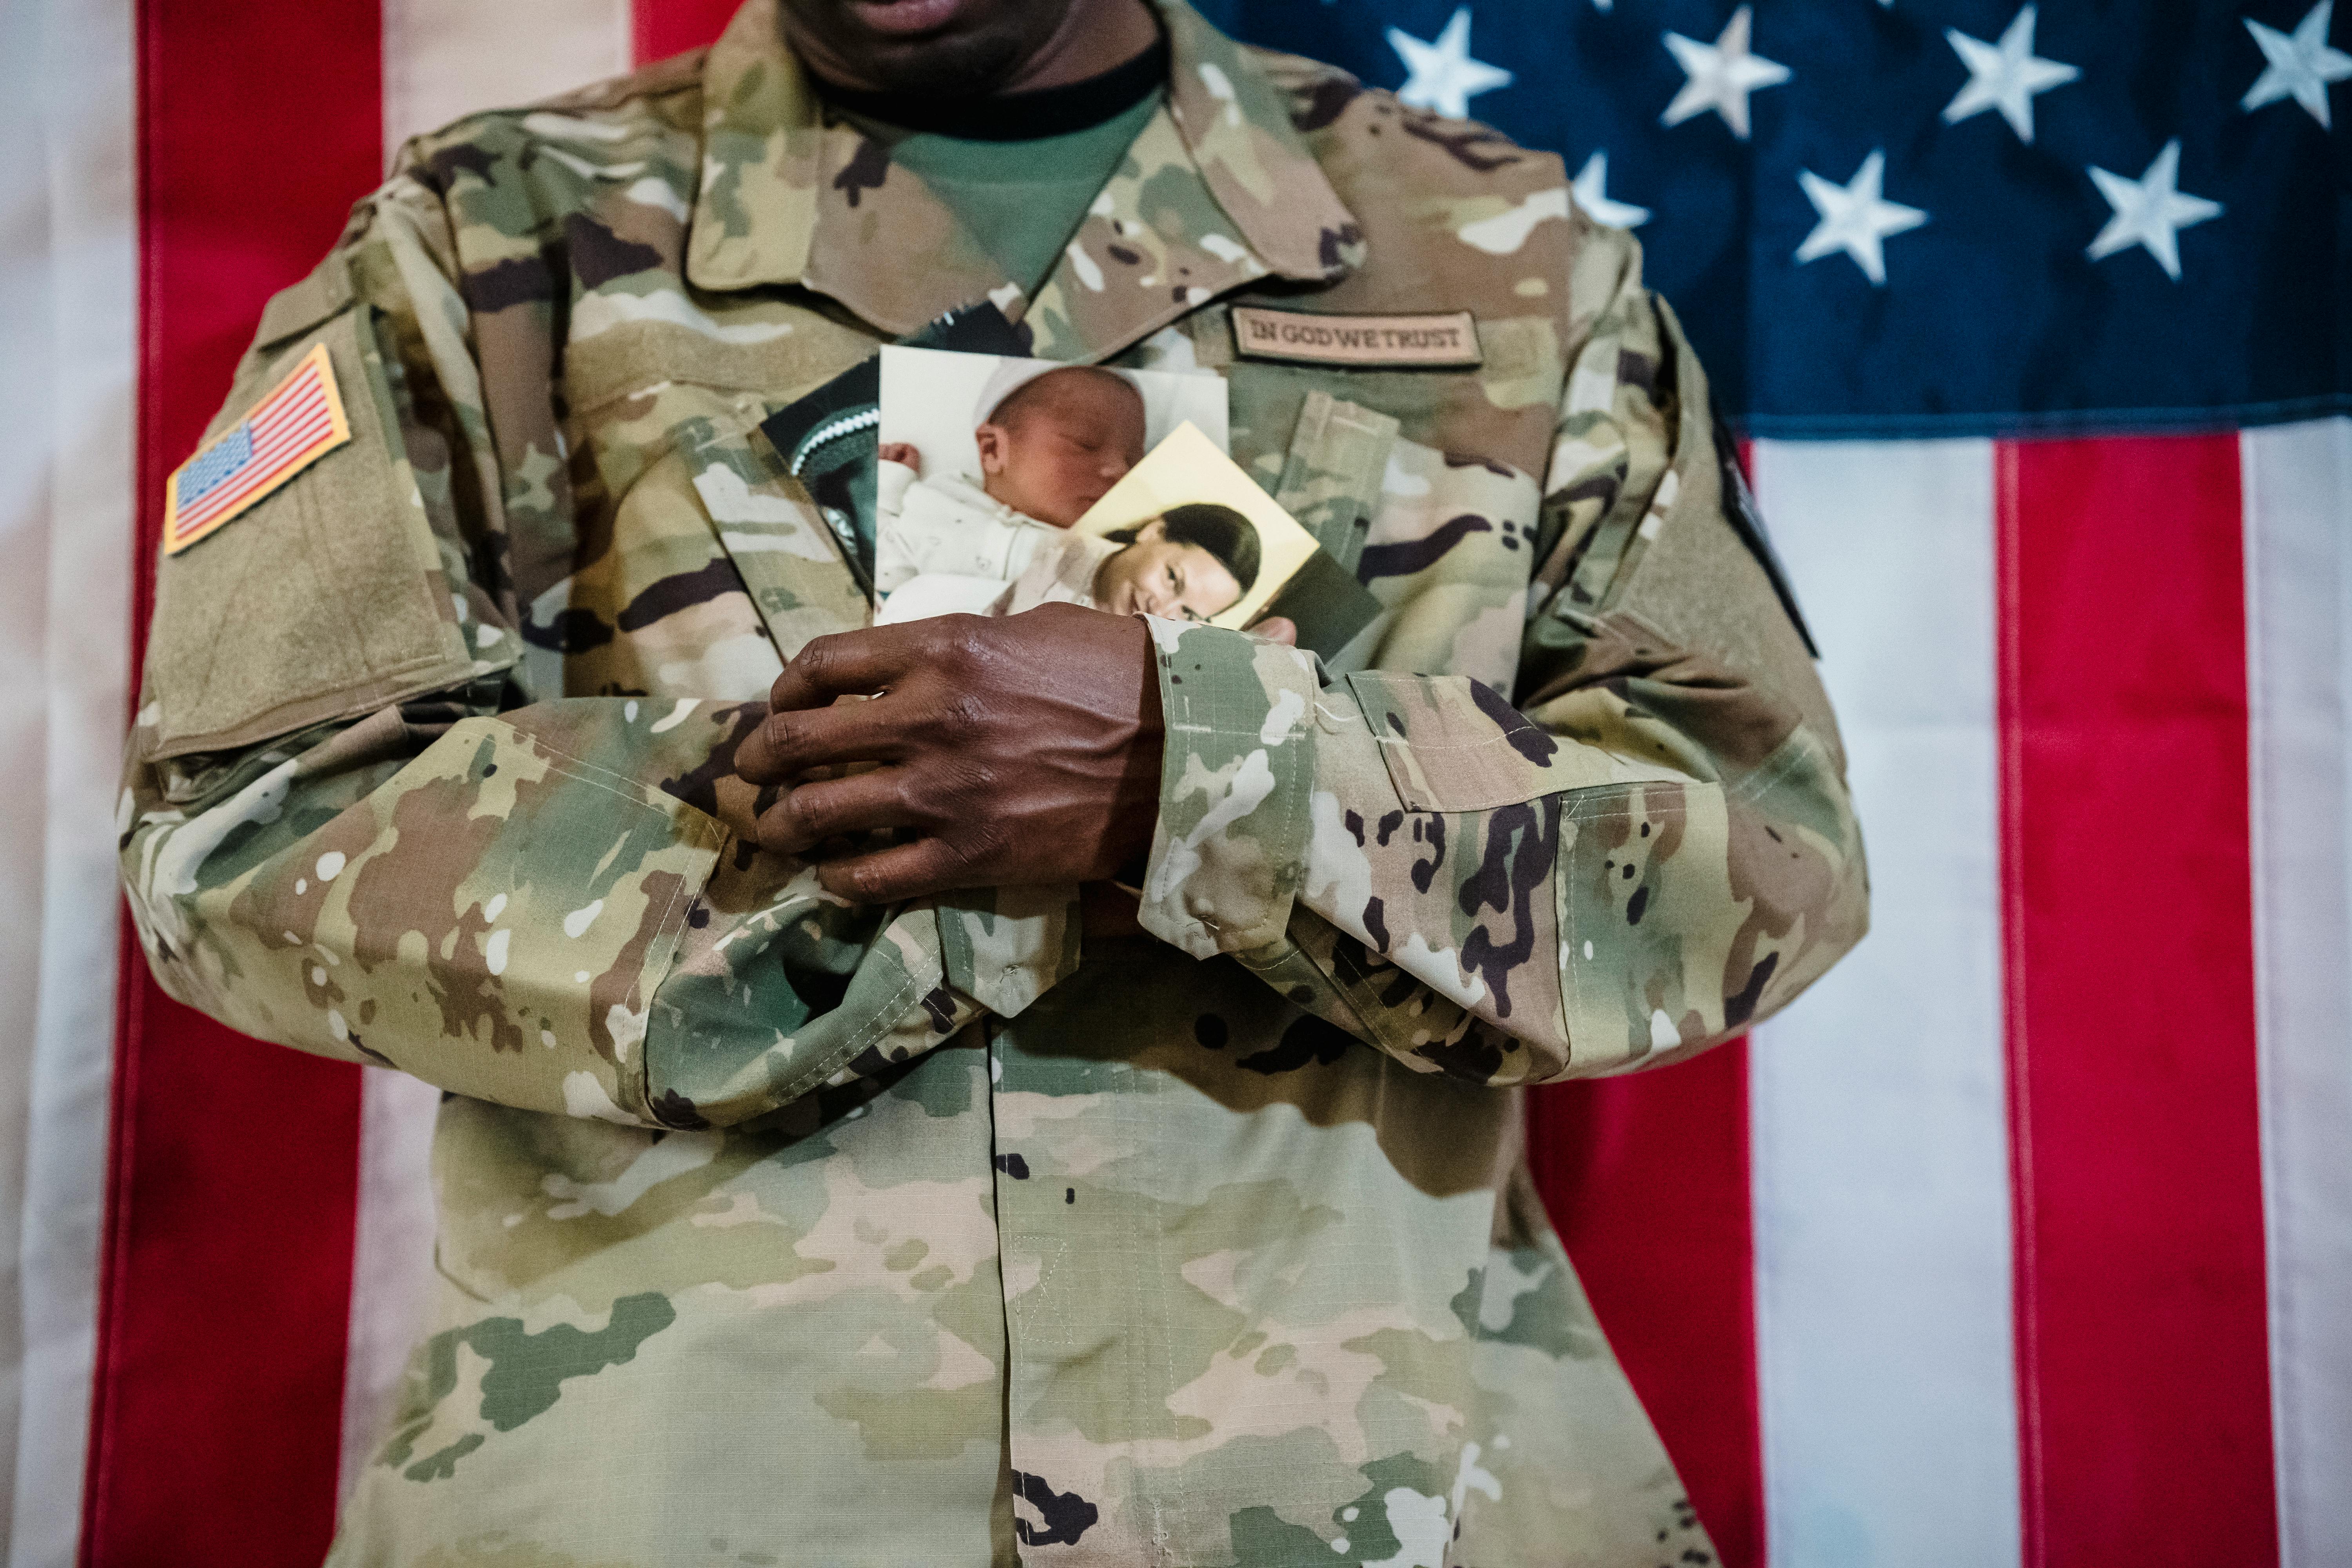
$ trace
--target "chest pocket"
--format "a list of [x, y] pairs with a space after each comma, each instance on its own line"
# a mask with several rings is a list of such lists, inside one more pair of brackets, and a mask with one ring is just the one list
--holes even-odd
[[870, 620], [870, 607], [857, 572], [807, 488], [791, 475], [765, 435], [747, 418], [698, 421], [681, 432], [678, 454], [691, 484], [780, 658], [790, 660], [814, 637], [861, 627]]
[[1370, 632], [1383, 611], [1381, 603], [1358, 580], [1357, 569], [1399, 426], [1394, 418], [1314, 389], [1305, 398], [1273, 495], [1278, 503], [1316, 538], [1321, 549], [1266, 606], [1268, 614], [1287, 617], [1297, 626], [1297, 646], [1319, 653], [1330, 668], [1351, 667], [1370, 650]]
[[351, 439], [214, 532], [158, 563], [155, 612], [147, 649], [146, 693], [158, 710], [154, 757], [235, 749], [458, 683], [476, 674], [476, 661], [457, 616], [421, 498], [394, 437], [377, 347], [359, 309], [347, 307], [257, 356], [206, 440], [238, 424], [317, 345], [324, 344], [341, 393]]
[[1538, 475], [1549, 454], [1561, 377], [1558, 332], [1547, 317], [1479, 321], [1483, 363], [1475, 369], [1403, 369], [1284, 363], [1236, 354], [1226, 307], [1200, 310], [1182, 324], [1192, 362], [1226, 375], [1232, 402], [1234, 457], [1315, 531], [1383, 607], [1366, 633], [1324, 662], [1335, 673], [1367, 668], [1471, 675], [1503, 690], [1512, 686], [1539, 508]]
[[1335, 397], [1318, 388], [1307, 394], [1274, 493], [1276, 501], [1316, 537], [1322, 548], [1350, 574], [1356, 571], [1370, 522], [1379, 505], [1382, 479], [1400, 426], [1394, 417]]

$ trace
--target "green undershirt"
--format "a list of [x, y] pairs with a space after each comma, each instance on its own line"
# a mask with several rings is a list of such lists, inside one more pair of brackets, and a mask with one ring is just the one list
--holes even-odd
[[1108, 121], [1067, 133], [1018, 141], [970, 140], [928, 132], [910, 132], [844, 111], [843, 117], [889, 148], [891, 163], [920, 177], [1012, 281], [1034, 297], [1102, 188], [1165, 96], [1157, 90]]

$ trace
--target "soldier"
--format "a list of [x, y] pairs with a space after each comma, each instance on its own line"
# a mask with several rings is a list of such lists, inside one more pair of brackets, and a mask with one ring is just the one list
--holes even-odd
[[[1748, 514], [1697, 363], [1627, 239], [1574, 208], [1559, 163], [1304, 60], [1236, 46], [1178, 0], [751, 0], [715, 47], [533, 109], [480, 115], [411, 143], [317, 271], [272, 300], [207, 447], [175, 479], [123, 810], [123, 872], [150, 962], [168, 992], [255, 1036], [438, 1084], [439, 1319], [342, 1521], [332, 1563], [1642, 1564], [1706, 1561], [1704, 1537], [1544, 1218], [1521, 1158], [1521, 1085], [1685, 1058], [1782, 1006], [1863, 933], [1864, 871], [1832, 715]], [[1223, 375], [1236, 456], [1380, 600], [1378, 619], [1328, 662], [1250, 634], [1075, 608], [876, 628], [843, 547], [762, 435], [763, 417], [953, 307], [993, 300], [1047, 359]]]

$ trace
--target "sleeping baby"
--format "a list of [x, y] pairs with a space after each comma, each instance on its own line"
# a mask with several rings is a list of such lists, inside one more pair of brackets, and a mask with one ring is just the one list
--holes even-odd
[[[909, 605], [890, 606], [883, 620], [981, 608], [1029, 567], [1041, 543], [1056, 540], [1143, 457], [1146, 434], [1144, 401], [1135, 384], [1117, 372], [1093, 367], [1036, 367], [1011, 361], [982, 393], [973, 436], [981, 473], [922, 475], [916, 447], [891, 442], [879, 447], [877, 592], [891, 597], [917, 577], [927, 579]], [[977, 602], [929, 602], [945, 596]]]

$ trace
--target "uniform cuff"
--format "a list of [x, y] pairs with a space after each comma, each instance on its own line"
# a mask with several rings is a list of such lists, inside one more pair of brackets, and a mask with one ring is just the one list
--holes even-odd
[[1198, 958], [1262, 947], [1282, 937], [1303, 873], [1314, 763], [1314, 716], [1319, 687], [1314, 657], [1238, 631], [1150, 616], [1166, 728], [1160, 810], [1139, 911], [1143, 929]]
[[1076, 887], [1053, 886], [971, 889], [942, 896], [937, 913], [946, 982], [1002, 1019], [1016, 1016], [1046, 990], [1076, 971], [1080, 957], [1081, 921]]

